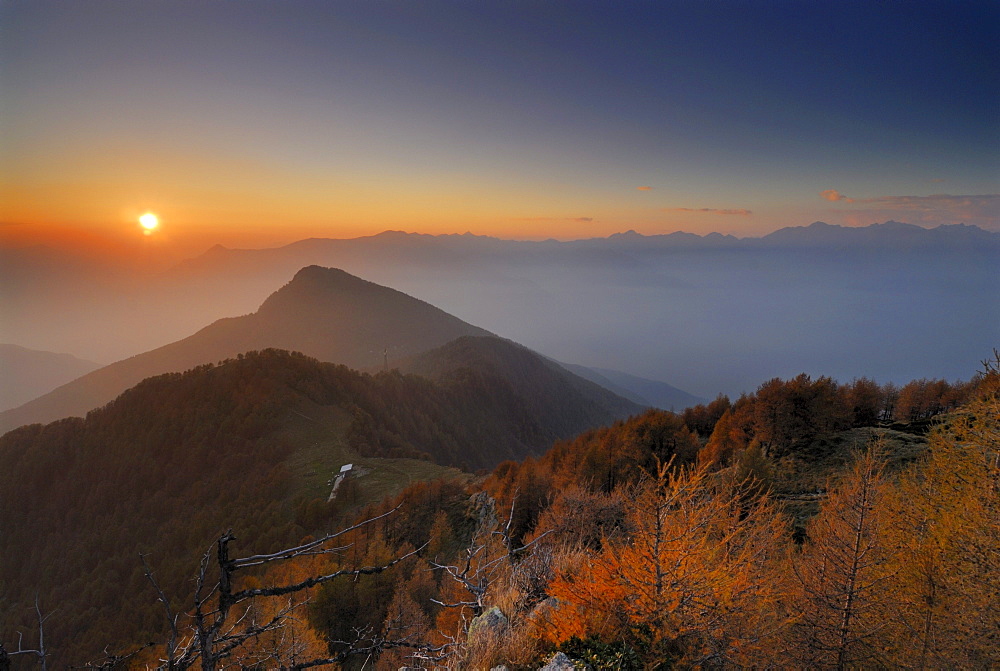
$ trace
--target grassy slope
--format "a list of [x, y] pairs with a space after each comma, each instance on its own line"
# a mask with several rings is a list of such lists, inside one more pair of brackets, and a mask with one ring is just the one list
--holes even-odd
[[347, 444], [346, 433], [351, 422], [351, 416], [341, 408], [312, 405], [294, 413], [301, 419], [289, 424], [282, 433], [296, 447], [285, 461], [292, 483], [291, 498], [314, 499], [328, 496], [331, 488], [329, 483], [337, 475], [344, 464], [353, 463], [364, 475], [356, 475], [357, 496], [348, 502], [341, 500], [344, 512], [372, 504], [399, 493], [412, 482], [439, 479], [464, 479], [469, 476], [458, 469], [419, 459], [362, 457]]
[[801, 525], [804, 521], [818, 512], [820, 504], [833, 480], [845, 471], [845, 467], [852, 462], [857, 453], [864, 450], [875, 440], [881, 438], [883, 442], [881, 452], [886, 459], [889, 472], [897, 472], [920, 457], [927, 449], [927, 440], [924, 436], [887, 428], [873, 428], [863, 427], [817, 436], [810, 444], [793, 455], [784, 458], [776, 466], [771, 484], [776, 497], [782, 501], [797, 525]]

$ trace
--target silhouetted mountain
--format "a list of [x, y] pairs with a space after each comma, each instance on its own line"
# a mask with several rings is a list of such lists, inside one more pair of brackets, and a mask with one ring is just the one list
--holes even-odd
[[100, 368], [100, 364], [80, 359], [70, 354], [48, 352], [30, 349], [11, 344], [0, 344], [0, 406], [0, 410], [5, 410], [19, 406], [93, 370]]
[[[275, 250], [227, 251], [226, 269], [245, 262], [250, 277], [294, 260], [333, 265], [418, 296], [449, 312], [561, 361], [586, 361], [596, 366], [660, 380], [707, 399], [721, 391], [734, 396], [752, 389], [774, 374], [833, 374], [842, 379], [864, 376], [900, 383], [926, 375], [954, 379], [967, 375], [997, 342], [1000, 331], [1000, 302], [990, 299], [1000, 293], [1000, 234], [961, 224], [927, 228], [889, 221], [861, 228], [821, 224], [785, 229], [761, 238], [687, 234], [645, 235], [633, 232], [589, 240], [524, 242], [465, 235], [432, 236], [391, 232], [354, 240], [307, 240]], [[193, 259], [185, 272], [211, 278], [215, 259]]]
[[759, 239], [759, 244], [768, 247], [819, 247], [830, 249], [849, 247], [909, 249], [907, 248], [934, 248], [943, 244], [949, 246], [984, 245], [1000, 251], [1000, 235], [962, 224], [941, 226], [931, 229], [895, 221], [889, 221], [864, 227], [847, 227], [818, 222], [805, 226], [783, 228]]
[[255, 314], [219, 320], [188, 338], [98, 369], [20, 407], [0, 413], [0, 432], [28, 423], [52, 421], [63, 417], [79, 416], [114, 399], [120, 393], [144, 379], [162, 373], [183, 371], [198, 365], [215, 362], [247, 351], [276, 348], [299, 351], [315, 358], [359, 368], [379, 367], [387, 355], [390, 361], [436, 347], [462, 335], [488, 335], [487, 331], [466, 323], [426, 303], [389, 288], [366, 281], [339, 270], [312, 266], [301, 269], [289, 283], [266, 300]]

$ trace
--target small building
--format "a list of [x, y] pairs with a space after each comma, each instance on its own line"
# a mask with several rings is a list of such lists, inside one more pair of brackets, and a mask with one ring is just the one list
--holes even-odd
[[331, 493], [328, 498], [328, 502], [332, 502], [336, 497], [337, 490], [342, 482], [353, 470], [353, 464], [344, 464], [341, 468], [338, 474], [333, 481]]

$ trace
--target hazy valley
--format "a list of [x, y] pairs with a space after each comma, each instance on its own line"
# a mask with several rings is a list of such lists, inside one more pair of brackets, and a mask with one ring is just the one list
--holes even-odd
[[46, 250], [5, 251], [0, 310], [16, 317], [2, 323], [1, 340], [109, 363], [180, 340], [220, 318], [249, 314], [304, 266], [317, 265], [336, 268], [417, 297], [469, 323], [511, 339], [562, 362], [620, 371], [668, 383], [702, 398], [749, 391], [773, 375], [791, 376], [803, 371], [845, 379], [863, 375], [897, 383], [924, 376], [952, 379], [965, 377], [1000, 334], [1000, 283], [995, 268], [1000, 255], [1000, 235], [964, 225], [928, 229], [891, 222], [857, 229], [823, 225], [784, 229], [760, 238], [683, 234], [644, 236], [632, 233], [572, 242], [516, 242], [478, 236], [435, 236], [388, 232], [376, 236], [341, 240], [310, 239], [276, 249], [234, 250], [218, 247], [155, 277], [128, 274], [124, 269], [55, 262]]

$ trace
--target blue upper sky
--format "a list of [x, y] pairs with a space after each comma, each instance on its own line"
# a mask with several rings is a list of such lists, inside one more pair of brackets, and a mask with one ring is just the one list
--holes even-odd
[[0, 171], [0, 218], [9, 237], [83, 229], [122, 234], [145, 209], [159, 213], [165, 240], [252, 246], [312, 235], [339, 237], [395, 228], [433, 232], [474, 232], [513, 237], [584, 237], [634, 229], [647, 234], [682, 230], [756, 235], [817, 220], [854, 226], [893, 219], [929, 226], [964, 222], [999, 231], [1000, 133], [1000, 4], [993, 2], [715, 2], [317, 1], [163, 2], [0, 1]]

